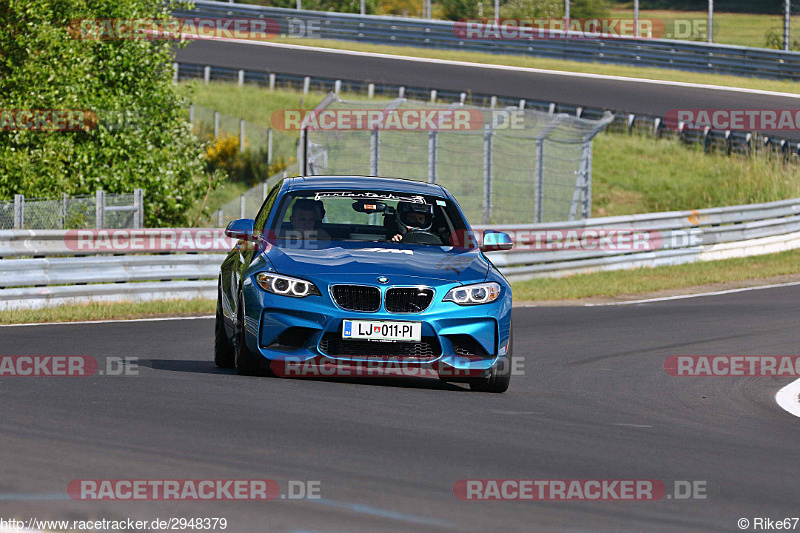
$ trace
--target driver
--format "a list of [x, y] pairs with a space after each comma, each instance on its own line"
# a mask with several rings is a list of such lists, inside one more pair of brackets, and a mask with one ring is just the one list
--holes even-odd
[[411, 231], [430, 231], [433, 220], [432, 206], [429, 204], [422, 204], [402, 201], [397, 204], [396, 212], [397, 210], [396, 226], [397, 232], [394, 236], [390, 238], [390, 242], [400, 242], [405, 234]]
[[301, 198], [296, 200], [293, 206], [290, 218], [290, 222], [293, 230], [299, 234], [303, 240], [330, 240], [330, 236], [321, 226], [325, 211], [322, 202], [304, 198]]

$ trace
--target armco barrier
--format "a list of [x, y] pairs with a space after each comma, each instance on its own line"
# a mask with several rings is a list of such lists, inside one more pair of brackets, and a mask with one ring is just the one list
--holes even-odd
[[544, 39], [482, 40], [463, 39], [454, 31], [454, 22], [393, 17], [310, 11], [196, 0], [192, 11], [175, 10], [175, 16], [184, 18], [205, 17], [223, 18], [240, 17], [268, 18], [278, 21], [282, 34], [290, 27], [314, 28], [315, 38], [346, 40], [369, 43], [452, 49], [508, 54], [519, 54], [558, 59], [677, 69], [795, 80], [800, 79], [800, 53], [775, 50], [674, 40], [621, 38], [592, 40], [584, 39]]
[[[562, 276], [576, 273], [666, 265], [756, 255], [800, 248], [800, 202], [799, 198], [777, 202], [707, 209], [588, 219], [573, 222], [504, 226], [474, 226], [479, 236], [489, 229], [510, 232], [518, 245], [512, 251], [491, 253], [492, 260], [511, 281], [541, 276]], [[91, 255], [79, 246], [81, 235], [75, 231], [0, 230], [0, 309], [31, 308], [78, 302], [97, 301], [215, 298], [218, 269], [224, 255], [235, 243], [223, 237], [222, 230], [202, 230], [194, 229], [150, 230], [106, 230], [105, 240], [97, 240]], [[577, 243], [575, 235], [602, 231], [615, 233], [620, 243], [635, 234], [646, 234], [655, 245], [641, 251], [628, 248], [571, 246]], [[166, 232], [175, 238], [162, 245], [154, 236]], [[113, 246], [115, 235], [120, 242], [140, 243], [138, 247]], [[112, 243], [107, 250], [100, 249], [103, 243]]]

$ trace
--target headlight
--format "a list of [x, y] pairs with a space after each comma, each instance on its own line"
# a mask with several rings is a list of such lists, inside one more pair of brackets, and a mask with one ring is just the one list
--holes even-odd
[[450, 301], [460, 305], [474, 305], [488, 303], [494, 301], [499, 297], [501, 289], [500, 284], [493, 282], [489, 282], [452, 288], [445, 296], [443, 301]]
[[259, 286], [263, 289], [269, 292], [280, 295], [301, 298], [310, 295], [320, 295], [319, 291], [313, 283], [300, 279], [269, 273], [262, 273], [257, 274], [256, 279]]

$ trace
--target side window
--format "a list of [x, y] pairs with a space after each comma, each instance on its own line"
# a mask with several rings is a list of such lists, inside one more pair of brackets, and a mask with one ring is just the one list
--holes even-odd
[[282, 182], [278, 182], [268, 194], [267, 198], [261, 208], [255, 219], [254, 226], [255, 230], [263, 232], [266, 222], [278, 196], [278, 190], [280, 189]]

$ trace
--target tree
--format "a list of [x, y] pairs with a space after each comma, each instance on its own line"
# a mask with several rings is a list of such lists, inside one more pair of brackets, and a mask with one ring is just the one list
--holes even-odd
[[89, 124], [83, 131], [0, 131], [0, 198], [7, 199], [18, 193], [30, 196], [51, 196], [89, 194], [101, 188], [109, 192], [130, 192], [135, 188], [145, 189], [145, 223], [150, 226], [186, 224], [186, 210], [216, 182], [204, 172], [202, 156], [204, 146], [191, 131], [185, 117], [186, 102], [173, 88], [171, 67], [173, 42], [152, 39], [98, 40], [81, 38], [80, 19], [166, 19], [170, 15], [161, 0], [0, 0], [0, 22], [5, 30], [0, 35], [0, 110], [90, 110], [98, 116], [98, 125]]

